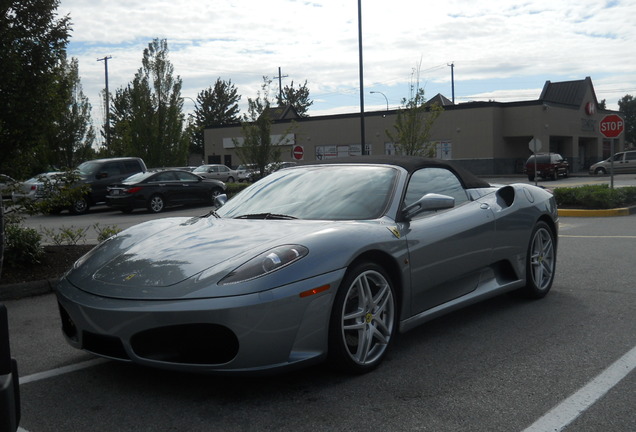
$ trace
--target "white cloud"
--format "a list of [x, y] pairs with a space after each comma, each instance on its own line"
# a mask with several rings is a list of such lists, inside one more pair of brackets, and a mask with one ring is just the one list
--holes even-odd
[[[636, 94], [636, 66], [632, 50], [636, 45], [636, 2], [585, 0], [545, 1], [454, 0], [442, 2], [416, 0], [362, 1], [365, 97], [369, 107], [382, 107], [383, 98], [367, 94], [371, 90], [383, 91], [393, 108], [408, 94], [408, 84], [413, 68], [421, 61], [421, 79], [429, 96], [440, 92], [451, 98], [449, 63], [454, 62], [456, 100], [518, 100], [538, 98], [545, 80], [556, 81], [592, 77], [599, 99], [607, 99], [609, 109], [617, 109], [616, 101], [627, 93]], [[357, 2], [350, 0], [231, 0], [227, 1], [181, 0], [151, 2], [135, 0], [62, 0], [58, 13], [70, 13], [74, 29], [68, 53], [80, 60], [80, 71], [85, 92], [95, 106], [99, 105], [99, 93], [104, 87], [104, 64], [95, 59], [109, 55], [109, 82], [112, 90], [129, 83], [140, 66], [143, 50], [154, 37], [167, 38], [175, 71], [183, 80], [183, 95], [193, 98], [217, 79], [231, 80], [237, 86], [243, 102], [256, 95], [264, 76], [275, 77], [280, 66], [286, 77], [283, 84], [307, 82], [314, 101], [312, 115], [359, 111], [358, 31]]]

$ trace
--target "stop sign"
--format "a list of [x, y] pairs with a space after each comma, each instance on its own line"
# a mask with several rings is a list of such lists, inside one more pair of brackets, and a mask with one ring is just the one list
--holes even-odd
[[602, 135], [608, 138], [616, 138], [623, 132], [624, 128], [624, 120], [619, 116], [615, 114], [611, 114], [606, 116], [600, 121], [599, 126], [600, 131]]

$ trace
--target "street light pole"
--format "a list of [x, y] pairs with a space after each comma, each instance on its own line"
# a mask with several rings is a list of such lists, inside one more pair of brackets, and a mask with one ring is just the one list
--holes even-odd
[[359, 70], [360, 92], [360, 117], [361, 139], [361, 154], [366, 156], [365, 129], [364, 106], [364, 96], [363, 73], [363, 60], [362, 37], [362, 23], [361, 4], [361, 0], [358, 0], [358, 31], [359, 53]]
[[386, 103], [386, 108], [387, 112], [389, 110], [389, 106], [388, 99], [385, 94], [379, 91], [370, 91], [371, 94], [382, 94], [380, 95], [384, 96]]

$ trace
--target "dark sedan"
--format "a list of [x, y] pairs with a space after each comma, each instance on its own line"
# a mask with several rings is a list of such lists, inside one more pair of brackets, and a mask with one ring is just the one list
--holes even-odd
[[149, 212], [158, 213], [170, 206], [197, 204], [213, 204], [214, 198], [225, 191], [225, 184], [220, 181], [202, 178], [192, 173], [180, 170], [165, 170], [157, 172], [149, 171], [132, 175], [119, 184], [115, 184], [108, 187], [106, 201], [108, 206], [119, 209], [126, 214], [137, 208], [147, 208]]

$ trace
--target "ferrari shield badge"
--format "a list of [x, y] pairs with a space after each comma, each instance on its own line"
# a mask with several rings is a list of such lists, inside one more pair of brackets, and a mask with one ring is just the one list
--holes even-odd
[[397, 239], [400, 239], [401, 235], [400, 232], [397, 227], [393, 226], [395, 227], [387, 227], [391, 232]]

